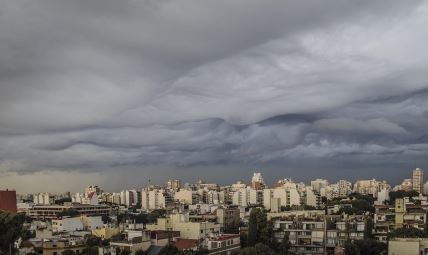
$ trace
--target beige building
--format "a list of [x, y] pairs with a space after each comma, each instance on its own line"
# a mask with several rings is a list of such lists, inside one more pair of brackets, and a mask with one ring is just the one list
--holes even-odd
[[[282, 188], [268, 189], [264, 189], [263, 192], [263, 204], [266, 209], [272, 209], [272, 202], [276, 203], [277, 202], [276, 198], [280, 200], [280, 207], [283, 206], [283, 207], [290, 206], [299, 206], [301, 202], [301, 198], [299, 193], [298, 193], [297, 189], [293, 188], [284, 188], [280, 187]], [[274, 208], [276, 206], [277, 208], [277, 204], [274, 204]]]
[[180, 237], [187, 239], [198, 239], [203, 238], [211, 234], [220, 233], [221, 225], [217, 223], [211, 222], [189, 222], [189, 214], [176, 214], [172, 214], [165, 218], [158, 218], [156, 224], [150, 224], [146, 226], [147, 230], [156, 231], [156, 230], [173, 231], [180, 231]]
[[423, 170], [419, 168], [416, 168], [412, 173], [412, 186], [413, 190], [417, 191], [418, 193], [422, 193], [423, 189]]
[[118, 241], [114, 241], [110, 242], [111, 252], [112, 255], [119, 255], [118, 251], [127, 251], [134, 255], [138, 250], [146, 251], [150, 248], [151, 244], [151, 241], [149, 233], [148, 235], [138, 236], [140, 237], [135, 237], [129, 240]]
[[428, 238], [394, 238], [388, 242], [388, 255], [423, 255], [428, 254]]
[[96, 236], [102, 239], [109, 239], [114, 236], [119, 234], [120, 233], [118, 228], [112, 227], [113, 228], [107, 227], [103, 227], [101, 228], [92, 230], [92, 235]]
[[191, 190], [188, 190], [182, 189], [174, 193], [174, 200], [189, 205], [195, 204], [196, 202], [197, 194]]
[[168, 179], [167, 185], [167, 189], [173, 190], [177, 190], [181, 188], [181, 181], [178, 179], [170, 179], [169, 181]]
[[42, 245], [43, 249], [43, 255], [60, 255], [66, 250], [71, 250], [75, 252], [77, 254], [82, 254], [82, 253], [86, 247], [86, 246], [83, 240], [53, 240], [47, 241], [45, 240]]

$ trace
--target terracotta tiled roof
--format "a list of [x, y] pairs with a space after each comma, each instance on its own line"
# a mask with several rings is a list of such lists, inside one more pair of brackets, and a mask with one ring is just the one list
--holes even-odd
[[176, 248], [179, 250], [186, 250], [194, 248], [198, 246], [198, 240], [196, 239], [177, 239], [177, 241], [175, 243]]

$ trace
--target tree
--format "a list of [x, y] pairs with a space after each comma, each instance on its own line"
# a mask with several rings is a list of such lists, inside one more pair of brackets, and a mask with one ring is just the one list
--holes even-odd
[[166, 213], [166, 210], [162, 209], [156, 209], [149, 213], [148, 218], [149, 222], [153, 223], [157, 221], [158, 217], [159, 218], [165, 217]]
[[89, 247], [101, 245], [102, 241], [101, 238], [90, 234], [88, 234], [84, 237], [86, 245]]
[[266, 213], [259, 208], [253, 208], [250, 213], [248, 233], [248, 239], [247, 241], [249, 246], [252, 246], [258, 243], [262, 243], [267, 245], [271, 245], [274, 241], [273, 242], [272, 227], [273, 229], [272, 223], [267, 221]]
[[233, 253], [235, 255], [276, 255], [275, 251], [268, 246], [260, 243], [259, 243], [251, 247], [249, 247], [243, 248]]
[[130, 251], [126, 250], [122, 250], [120, 253], [120, 255], [129, 255], [132, 253]]
[[112, 219], [107, 215], [102, 215], [102, 220], [104, 224], [111, 223], [112, 221]]
[[277, 251], [278, 255], [284, 255], [288, 254], [289, 250], [291, 247], [291, 242], [289, 240], [289, 234], [287, 231], [284, 235], [282, 242], [278, 245]]
[[249, 246], [254, 246], [258, 241], [259, 228], [258, 223], [258, 216], [260, 209], [256, 208], [252, 209], [254, 210], [251, 210], [249, 218], [248, 237], [247, 242]]
[[174, 245], [169, 244], [167, 245], [160, 250], [159, 255], [174, 255], [178, 254], [179, 251], [178, 250]]
[[196, 251], [193, 250], [181, 251], [177, 254], [181, 255], [205, 255], [209, 253], [208, 249], [205, 248], [201, 246], [199, 246]]
[[348, 255], [382, 255], [387, 253], [387, 244], [380, 242], [377, 241], [373, 239], [364, 239], [362, 240], [354, 240], [353, 242], [349, 241], [345, 244], [345, 254]]
[[148, 255], [148, 252], [146, 251], [141, 250], [137, 250], [135, 253], [135, 255]]
[[133, 215], [133, 219], [134, 219], [136, 223], [141, 223], [145, 224], [149, 223], [149, 218], [147, 214], [145, 213], [141, 213], [139, 214], [138, 214], [134, 216]]
[[370, 217], [369, 216], [366, 220], [366, 225], [364, 233], [364, 238], [370, 239], [373, 238], [373, 230], [374, 226], [373, 219]]
[[419, 228], [409, 227], [402, 227], [404, 228], [399, 228], [394, 230], [388, 234], [388, 238], [392, 238], [396, 237], [403, 238], [421, 238], [428, 237], [428, 233], [426, 231], [418, 229]]
[[410, 197], [408, 198], [416, 197], [420, 194], [418, 192], [414, 190], [408, 191], [403, 190], [399, 190], [397, 191], [391, 191], [389, 194], [389, 200], [391, 204], [394, 204], [396, 199], [399, 198]]
[[96, 246], [91, 246], [93, 247], [89, 247], [84, 250], [83, 254], [88, 255], [98, 255], [99, 251], [98, 252], [98, 247]]
[[75, 251], [68, 249], [66, 251], [65, 249], [62, 253], [62, 255], [75, 255], [76, 254]]
[[25, 215], [21, 214], [17, 214], [6, 212], [0, 211], [0, 251], [5, 251], [9, 250], [9, 245], [14, 243], [18, 239], [21, 237], [25, 240], [30, 236], [28, 231], [23, 225], [25, 221]]

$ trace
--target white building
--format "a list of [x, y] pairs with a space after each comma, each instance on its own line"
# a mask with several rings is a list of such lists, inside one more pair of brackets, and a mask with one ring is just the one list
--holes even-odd
[[189, 213], [178, 213], [169, 215], [165, 218], [158, 218], [156, 224], [150, 224], [146, 225], [147, 229], [152, 231], [157, 230], [165, 230], [180, 231], [180, 237], [188, 239], [199, 239], [207, 237], [221, 232], [221, 225], [217, 223], [211, 222], [189, 222]]
[[386, 201], [389, 200], [389, 190], [385, 188], [384, 188], [378, 192], [377, 203], [378, 204], [382, 204]]
[[99, 203], [98, 197], [95, 192], [90, 192], [88, 193], [75, 193], [72, 197], [72, 202], [74, 203], [87, 204], [94, 205], [98, 205]]
[[99, 186], [95, 185], [90, 185], [85, 188], [85, 193], [92, 193], [92, 192], [96, 194], [96, 195], [100, 195], [103, 191], [101, 190]]
[[291, 189], [279, 188], [275, 188], [277, 189], [264, 189], [263, 192], [263, 204], [266, 209], [272, 209], [272, 203], [273, 199], [280, 199], [280, 205], [284, 207], [289, 206], [299, 206], [300, 204], [300, 199], [301, 201], [300, 195], [296, 189], [295, 188]]
[[327, 180], [323, 179], [317, 179], [313, 181], [311, 181], [311, 186], [313, 191], [319, 193], [320, 195], [322, 187], [323, 188], [326, 188], [329, 184]]
[[67, 232], [80, 231], [84, 230], [91, 231], [95, 229], [102, 228], [103, 226], [102, 217], [100, 216], [96, 216], [90, 217], [83, 215], [84, 216], [72, 217], [65, 217], [61, 219], [53, 219], [52, 222], [52, 233]]
[[263, 194], [261, 190], [256, 190], [250, 187], [246, 187], [248, 188], [242, 188], [234, 192], [233, 191], [232, 202], [233, 205], [244, 206], [261, 204], [263, 199], [262, 200]]
[[50, 205], [52, 202], [50, 198], [50, 194], [48, 193], [38, 193], [33, 195], [33, 202], [34, 204], [45, 205]]
[[419, 168], [416, 168], [412, 173], [412, 184], [413, 190], [417, 191], [418, 193], [422, 193], [423, 183], [423, 170]]
[[312, 206], [318, 208], [320, 205], [320, 196], [314, 193], [311, 187], [306, 187], [305, 198], [305, 204], [308, 206]]
[[390, 189], [390, 185], [385, 181], [378, 181], [374, 179], [370, 180], [358, 180], [354, 185], [354, 192], [356, 192], [365, 195], [371, 195], [377, 199], [378, 193], [380, 190], [385, 188], [389, 190]]
[[337, 183], [337, 184], [339, 191], [339, 197], [347, 197], [351, 192], [352, 194], [352, 183], [348, 181], [344, 180], [339, 180]]
[[141, 200], [142, 198], [141, 204], [143, 209], [149, 210], [160, 209], [164, 209], [166, 206], [171, 200], [170, 196], [169, 195], [165, 190], [161, 189], [155, 189], [151, 190], [143, 189], [141, 195]]

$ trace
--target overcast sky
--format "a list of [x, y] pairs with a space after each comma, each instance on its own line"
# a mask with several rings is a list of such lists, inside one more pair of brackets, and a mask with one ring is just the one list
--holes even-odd
[[268, 182], [287, 177], [303, 181], [321, 177], [331, 180], [369, 178], [385, 179], [395, 184], [409, 175], [414, 167], [428, 167], [428, 1], [332, 0], [283, 0], [176, 0], [0, 0], [0, 188], [15, 188], [19, 193], [42, 191], [77, 191], [89, 184], [97, 184], [108, 190], [145, 186], [149, 178], [155, 183], [162, 183], [169, 178], [180, 178], [184, 181], [194, 181], [200, 177], [211, 182], [230, 183], [239, 180], [248, 181], [255, 170], [262, 172]]

